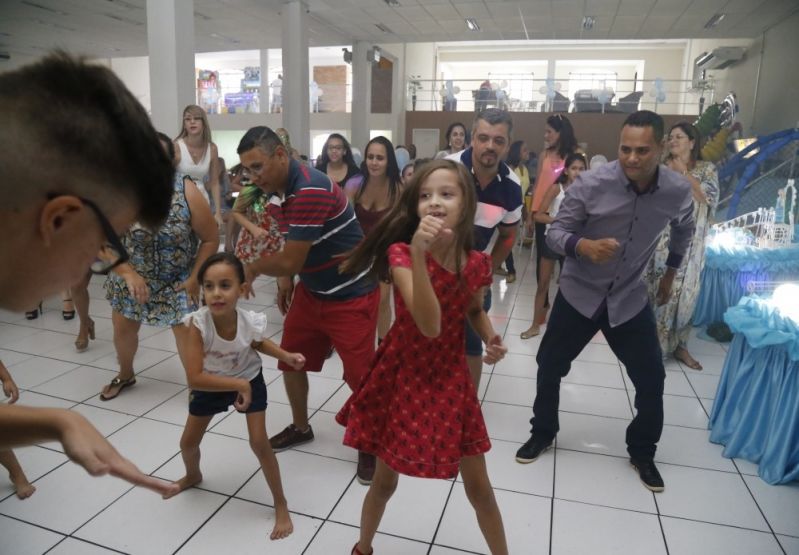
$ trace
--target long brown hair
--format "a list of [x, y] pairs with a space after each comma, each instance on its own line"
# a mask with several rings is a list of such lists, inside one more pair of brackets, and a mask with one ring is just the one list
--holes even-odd
[[[387, 250], [390, 245], [397, 242], [410, 243], [420, 221], [418, 210], [421, 187], [433, 172], [444, 169], [455, 173], [463, 196], [462, 212], [454, 230], [454, 247], [458, 254], [471, 251], [474, 240], [474, 219], [476, 207], [476, 196], [473, 178], [462, 164], [449, 160], [442, 160], [429, 161], [415, 172], [409, 183], [402, 191], [398, 201], [369, 234], [352, 252], [339, 268], [342, 273], [357, 274], [371, 268], [370, 273], [383, 280], [390, 278]], [[456, 272], [461, 273], [461, 256], [456, 256]]]

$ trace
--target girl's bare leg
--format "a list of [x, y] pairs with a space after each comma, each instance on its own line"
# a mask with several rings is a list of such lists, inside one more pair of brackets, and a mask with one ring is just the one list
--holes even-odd
[[461, 460], [460, 469], [467, 497], [475, 510], [479, 526], [483, 534], [492, 555], [508, 555], [508, 548], [502, 519], [487, 472], [484, 455], [465, 457]]
[[283, 489], [278, 462], [269, 442], [266, 430], [265, 411], [246, 413], [247, 424], [251, 448], [258, 459], [263, 473], [274, 500], [276, 517], [275, 525], [270, 535], [270, 539], [281, 539], [290, 535], [293, 531], [293, 523], [292, 523]]
[[9, 478], [15, 488], [18, 498], [25, 499], [29, 497], [36, 491], [36, 487], [30, 483], [12, 450], [0, 450], [0, 464], [8, 470], [9, 474]]
[[398, 481], [398, 474], [384, 463], [381, 459], [377, 458], [374, 477], [363, 503], [360, 528], [360, 537], [357, 547], [361, 553], [368, 554], [372, 552], [372, 543], [385, 510], [386, 506], [396, 489]]
[[200, 483], [202, 480], [202, 475], [200, 469], [200, 443], [209, 424], [213, 416], [195, 416], [190, 414], [187, 418], [186, 425], [180, 441], [181, 454], [186, 468], [186, 475], [174, 483], [179, 487], [174, 493], [167, 494], [163, 498], [168, 498], [174, 496], [182, 491]]

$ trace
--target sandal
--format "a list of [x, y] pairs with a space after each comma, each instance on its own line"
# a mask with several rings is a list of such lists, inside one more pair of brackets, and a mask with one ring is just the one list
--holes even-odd
[[37, 308], [36, 308], [31, 311], [29, 311], [25, 312], [25, 316], [27, 320], [32, 320], [37, 319], [40, 313], [42, 313], [43, 315], [42, 302], [40, 302]]
[[370, 553], [365, 553], [361, 552], [358, 548], [358, 543], [356, 543], [353, 548], [351, 554], [352, 555], [373, 555], [374, 551], [373, 547], [369, 552]]
[[101, 401], [107, 401], [115, 398], [127, 387], [135, 385], [136, 381], [135, 376], [128, 379], [124, 380], [117, 377], [114, 378], [107, 387], [111, 388], [118, 387], [118, 388], [115, 394], [108, 396], [106, 396], [102, 391], [99, 396]]
[[683, 347], [679, 347], [674, 351], [673, 355], [676, 360], [692, 369], [697, 370], [704, 370], [701, 364], [691, 356], [689, 352]]
[[95, 338], [95, 324], [93, 320], [89, 319], [87, 326], [87, 337], [78, 337], [75, 341], [75, 347], [77, 352], [83, 352], [87, 350], [89, 343], [89, 339], [94, 340]]
[[535, 325], [531, 325], [527, 330], [523, 331], [520, 335], [521, 339], [529, 339], [536, 336], [540, 334], [540, 330], [539, 326]]
[[[76, 313], [72, 299], [68, 298], [69, 299], [62, 299], [62, 318], [67, 321], [74, 319]], [[65, 303], [69, 303], [69, 306], [73, 306], [70, 311], [63, 308], [68, 305]]]

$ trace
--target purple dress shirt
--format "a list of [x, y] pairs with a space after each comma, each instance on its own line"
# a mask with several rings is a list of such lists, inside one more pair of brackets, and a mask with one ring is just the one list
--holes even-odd
[[[565, 298], [575, 309], [588, 318], [593, 318], [606, 306], [610, 325], [615, 327], [628, 321], [640, 312], [648, 302], [647, 288], [641, 276], [662, 232], [667, 225], [671, 226], [668, 267], [678, 268], [691, 243], [695, 225], [692, 212], [693, 202], [690, 183], [682, 176], [663, 165], [659, 166], [656, 181], [646, 192], [640, 194], [625, 175], [619, 161], [614, 161], [592, 171], [582, 173], [566, 191], [565, 197], [546, 237], [547, 243], [555, 252], [567, 255], [560, 278], [560, 289]], [[592, 239], [615, 238], [620, 245], [613, 257], [605, 264], [595, 264], [588, 259], [577, 256], [575, 247], [581, 238]]]

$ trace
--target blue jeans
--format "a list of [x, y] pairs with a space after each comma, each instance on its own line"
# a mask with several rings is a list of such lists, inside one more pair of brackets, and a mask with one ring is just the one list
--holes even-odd
[[[481, 338], [467, 320], [465, 334], [466, 332], [466, 356], [481, 356], [483, 352], [483, 343]], [[490, 287], [487, 287], [483, 303], [483, 308], [487, 314], [491, 306], [491, 299], [492, 299]]]

